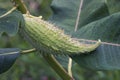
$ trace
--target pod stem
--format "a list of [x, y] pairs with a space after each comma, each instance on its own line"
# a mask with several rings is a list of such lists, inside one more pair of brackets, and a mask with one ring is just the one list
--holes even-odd
[[26, 6], [23, 1], [24, 0], [13, 0], [11, 1], [15, 4], [13, 5], [18, 5], [17, 9], [20, 11], [21, 11], [22, 14], [29, 14], [29, 11], [28, 11]]
[[59, 63], [54, 57], [53, 55], [43, 55], [43, 56], [48, 63], [56, 72], [63, 80], [74, 80], [67, 72]]

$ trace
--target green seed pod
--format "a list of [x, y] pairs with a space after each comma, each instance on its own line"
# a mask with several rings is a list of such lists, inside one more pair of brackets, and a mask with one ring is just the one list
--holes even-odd
[[67, 55], [76, 54], [86, 53], [90, 52], [94, 50], [100, 45], [100, 41], [99, 41], [95, 44], [88, 45], [84, 44], [82, 44], [78, 41], [74, 39], [69, 36], [64, 34], [64, 31], [61, 30], [48, 22], [41, 19], [41, 18], [25, 14], [24, 16], [23, 14], [25, 22], [25, 26], [21, 27], [20, 30], [21, 33], [19, 34], [22, 34], [29, 43], [33, 45], [37, 50], [38, 51], [39, 51], [44, 54], [55, 54], [55, 55], [59, 54], [63, 54]]

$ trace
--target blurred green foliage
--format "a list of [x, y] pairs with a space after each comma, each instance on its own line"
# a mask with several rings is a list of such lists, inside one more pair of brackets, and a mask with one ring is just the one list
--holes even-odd
[[[22, 55], [16, 62], [10, 70], [0, 75], [0, 80], [61, 80], [59, 76], [53, 71], [45, 61], [40, 54], [36, 53], [32, 53], [30, 54]], [[95, 71], [81, 68], [76, 64], [74, 64], [72, 68], [73, 74], [76, 79], [77, 80], [120, 80], [120, 71]], [[0, 37], [0, 47], [3, 48], [10, 47], [14, 47], [18, 48], [25, 49], [31, 48], [31, 46], [23, 39], [18, 35], [14, 36], [15, 37], [10, 37], [6, 35], [3, 35], [1, 39]], [[45, 3], [49, 5], [50, 5], [51, 1], [49, 2], [46, 1], [48, 0], [43, 0], [46, 2], [43, 4], [42, 0], [25, 0], [28, 7], [32, 14], [37, 15], [43, 15], [46, 10], [43, 10], [48, 8], [49, 7], [43, 5], [45, 4]], [[10, 9], [12, 7], [12, 3], [8, 0], [0, 0], [0, 8]], [[45, 15], [43, 16], [46, 20], [51, 13], [52, 14], [51, 10], [47, 12], [49, 13]], [[40, 5], [41, 3], [43, 6], [41, 8]]]

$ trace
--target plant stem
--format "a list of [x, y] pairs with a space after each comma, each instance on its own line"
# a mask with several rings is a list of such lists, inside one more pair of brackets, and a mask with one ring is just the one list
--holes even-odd
[[80, 18], [81, 11], [83, 3], [83, 0], [80, 1], [79, 9], [76, 21], [75, 27], [74, 31], [76, 32], [77, 30]]
[[16, 11], [17, 6], [14, 6], [12, 9], [0, 16], [0, 18], [2, 18], [13, 12], [15, 9]]
[[18, 10], [22, 12], [24, 14], [29, 13], [29, 11], [28, 11], [26, 6], [23, 1], [24, 0], [14, 0], [12, 1], [16, 4], [14, 5], [18, 5]]
[[53, 55], [43, 55], [43, 56], [45, 59], [49, 64], [59, 75], [63, 80], [74, 80], [65, 70], [58, 62], [54, 57]]
[[72, 78], [72, 60], [69, 56], [68, 68], [68, 73]]
[[30, 53], [36, 51], [36, 49], [34, 48], [32, 49], [30, 49], [21, 51], [21, 54]]

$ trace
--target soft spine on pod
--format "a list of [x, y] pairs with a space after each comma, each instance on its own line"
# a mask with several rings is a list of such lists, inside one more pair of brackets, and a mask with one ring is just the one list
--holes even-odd
[[100, 41], [96, 42], [98, 43], [88, 45], [84, 44], [82, 44], [78, 41], [74, 39], [69, 36], [64, 34], [64, 31], [61, 30], [53, 26], [55, 25], [48, 23], [48, 22], [41, 19], [41, 18], [25, 14], [24, 13], [25, 26], [22, 26], [20, 29], [20, 34], [22, 34], [27, 41], [31, 44], [38, 50], [36, 51], [39, 51], [44, 54], [55, 54], [55, 55], [59, 54], [63, 54], [67, 55], [76, 54], [86, 53], [90, 52], [94, 50], [100, 45]]

